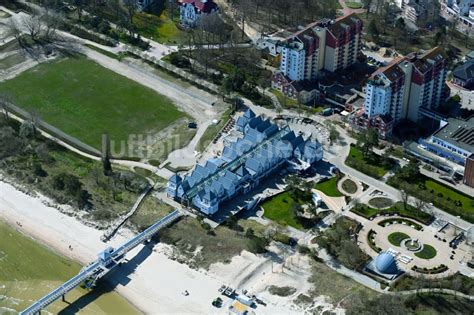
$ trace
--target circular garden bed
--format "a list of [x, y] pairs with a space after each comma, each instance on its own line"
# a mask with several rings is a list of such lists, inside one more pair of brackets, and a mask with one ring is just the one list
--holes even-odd
[[395, 232], [388, 235], [388, 239], [391, 244], [399, 247], [400, 246], [402, 241], [410, 238], [410, 236], [404, 233], [400, 232]]
[[344, 191], [349, 194], [355, 194], [357, 191], [358, 187], [356, 183], [353, 180], [349, 179], [345, 179], [342, 183], [342, 185], [341, 186]]
[[436, 249], [432, 246], [427, 244], [424, 244], [422, 250], [414, 254], [419, 258], [424, 259], [431, 259], [435, 257], [437, 253]]
[[393, 201], [391, 199], [383, 197], [376, 197], [369, 200], [368, 204], [372, 207], [379, 209], [387, 208], [392, 206], [393, 205]]

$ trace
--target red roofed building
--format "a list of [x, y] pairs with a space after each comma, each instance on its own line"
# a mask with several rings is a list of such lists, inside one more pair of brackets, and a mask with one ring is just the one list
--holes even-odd
[[333, 72], [340, 69], [345, 69], [354, 63], [361, 48], [362, 22], [354, 13], [340, 18], [326, 28], [325, 37], [324, 68], [329, 71]]
[[[322, 70], [326, 70], [332, 72], [338, 70], [347, 68], [355, 63], [361, 47], [362, 22], [354, 13], [334, 20], [325, 19], [310, 24], [287, 38], [281, 48], [280, 69], [279, 74], [286, 76], [288, 82], [311, 81], [315, 81], [319, 77]], [[275, 83], [282, 80], [277, 76], [273, 81]], [[274, 86], [280, 89], [284, 93], [286, 92], [280, 88], [284, 85]], [[294, 97], [294, 94], [287, 96]]]
[[388, 65], [376, 71], [367, 82], [365, 89], [366, 94], [363, 111], [357, 113], [358, 117], [353, 117], [352, 123], [358, 127], [369, 126], [380, 128], [379, 132], [388, 135], [387, 120], [373, 119], [381, 116], [390, 117], [394, 125], [404, 118], [417, 123], [423, 116], [436, 117], [436, 111], [447, 96], [445, 83], [447, 71], [447, 60], [441, 48], [437, 47], [422, 54], [412, 53], [405, 57], [396, 59]]
[[180, 7], [180, 16], [181, 24], [188, 27], [195, 27], [200, 17], [204, 14], [210, 14], [218, 11], [219, 9], [216, 3], [211, 0], [177, 0]]

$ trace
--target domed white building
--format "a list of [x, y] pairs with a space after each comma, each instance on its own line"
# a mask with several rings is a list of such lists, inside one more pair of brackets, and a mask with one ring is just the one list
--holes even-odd
[[364, 269], [364, 271], [381, 278], [388, 280], [393, 280], [403, 273], [403, 272], [398, 266], [396, 259], [392, 253], [386, 251], [382, 251], [375, 259], [373, 259], [369, 262]]

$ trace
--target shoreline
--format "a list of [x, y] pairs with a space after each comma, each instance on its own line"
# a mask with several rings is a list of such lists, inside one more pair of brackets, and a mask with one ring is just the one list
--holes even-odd
[[[6, 224], [11, 228], [31, 239], [39, 245], [44, 247], [50, 250], [56, 254], [78, 263], [83, 267], [95, 259], [89, 252], [78, 246], [72, 250], [62, 242], [54, 242], [48, 234], [44, 234], [38, 229], [37, 222], [18, 211], [19, 209], [6, 199], [7, 194], [11, 194], [7, 198], [12, 199], [22, 197], [17, 200], [37, 206], [37, 207], [47, 209], [49, 213], [60, 217], [61, 220], [72, 220], [81, 225], [86, 229], [97, 231], [100, 234], [99, 230], [85, 225], [75, 218], [66, 214], [62, 213], [58, 210], [52, 207], [46, 205], [42, 202], [49, 199], [41, 195], [36, 196], [31, 196], [19, 190], [13, 185], [0, 179], [0, 220]], [[125, 300], [139, 311], [143, 313], [144, 311], [136, 302], [130, 299], [115, 288], [114, 290], [119, 294], [121, 298]]]
[[[162, 243], [140, 245], [125, 256], [125, 264], [113, 271], [107, 280], [117, 293], [140, 312], [147, 314], [167, 313], [182, 314], [228, 314], [228, 307], [233, 301], [225, 298], [222, 308], [215, 308], [210, 304], [219, 294], [218, 289], [223, 285], [230, 285], [237, 289], [245, 288], [268, 302], [266, 307], [258, 307], [257, 314], [299, 314], [305, 311], [294, 304], [293, 300], [297, 294], [308, 292], [311, 286], [307, 281], [310, 270], [302, 271], [300, 266], [294, 266], [293, 270], [286, 268], [285, 273], [273, 272], [273, 264], [269, 255], [256, 255], [243, 251], [240, 255], [234, 256], [229, 264], [218, 263], [211, 265], [209, 270], [196, 270], [169, 257], [174, 250], [171, 245]], [[117, 247], [129, 238], [119, 234], [106, 244], [100, 241], [101, 231], [83, 224], [79, 220], [43, 203], [45, 196], [34, 197], [20, 191], [12, 185], [0, 180], [0, 220], [5, 221], [8, 225], [57, 253], [85, 265], [96, 259], [96, 255], [108, 246]], [[294, 296], [286, 298], [270, 295], [267, 289], [271, 285], [291, 285], [299, 290]], [[322, 301], [318, 301], [317, 305], [322, 306], [329, 310], [341, 311]], [[69, 245], [74, 249], [69, 251]]]

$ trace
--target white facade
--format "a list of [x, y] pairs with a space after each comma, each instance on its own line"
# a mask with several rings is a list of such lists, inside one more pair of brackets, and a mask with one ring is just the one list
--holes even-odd
[[391, 88], [385, 80], [381, 78], [377, 81], [369, 81], [366, 87], [366, 97], [364, 105], [365, 112], [369, 118], [374, 116], [381, 115], [385, 115], [390, 113], [391, 96], [392, 96]]
[[304, 73], [305, 61], [305, 51], [302, 43], [295, 42], [290, 45], [288, 45], [282, 48], [281, 56], [280, 71], [291, 80], [299, 81], [305, 79]]
[[180, 8], [180, 19], [183, 24], [191, 26], [195, 26], [199, 16], [196, 11], [195, 7], [190, 3], [185, 3], [187, 4], [183, 4]]

